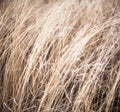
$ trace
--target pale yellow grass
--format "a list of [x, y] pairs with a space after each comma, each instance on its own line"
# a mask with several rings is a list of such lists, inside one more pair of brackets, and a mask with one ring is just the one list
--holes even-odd
[[4, 0], [0, 5], [0, 78], [0, 111], [3, 112], [119, 112], [120, 110], [120, 0], [14, 0], [10, 1], [5, 5]]

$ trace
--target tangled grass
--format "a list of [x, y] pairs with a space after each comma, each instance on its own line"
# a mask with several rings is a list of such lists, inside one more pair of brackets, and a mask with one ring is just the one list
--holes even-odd
[[120, 0], [48, 0], [17, 0], [9, 1], [5, 0], [4, 2], [0, 1], [0, 111], [3, 112], [120, 112]]

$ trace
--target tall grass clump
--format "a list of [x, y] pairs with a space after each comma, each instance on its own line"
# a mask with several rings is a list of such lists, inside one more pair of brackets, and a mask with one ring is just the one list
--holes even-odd
[[0, 3], [0, 112], [120, 112], [120, 0], [11, 0], [1, 0]]

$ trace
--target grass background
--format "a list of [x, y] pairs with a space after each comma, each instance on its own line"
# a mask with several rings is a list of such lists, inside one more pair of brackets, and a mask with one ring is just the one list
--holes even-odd
[[3, 112], [119, 112], [120, 110], [120, 0], [15, 0], [9, 1], [5, 0], [0, 2], [0, 111]]

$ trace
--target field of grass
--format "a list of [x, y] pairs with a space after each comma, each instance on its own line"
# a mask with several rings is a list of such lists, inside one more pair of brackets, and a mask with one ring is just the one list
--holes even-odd
[[0, 112], [120, 112], [120, 0], [0, 0]]

